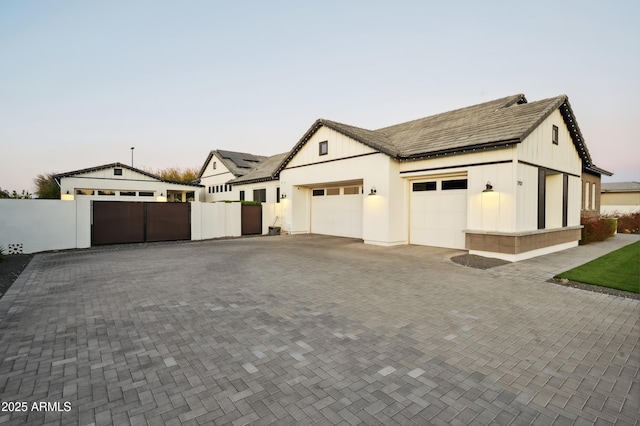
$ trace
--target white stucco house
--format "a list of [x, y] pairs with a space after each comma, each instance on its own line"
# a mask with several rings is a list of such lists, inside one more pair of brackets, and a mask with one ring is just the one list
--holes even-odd
[[366, 243], [380, 245], [417, 244], [470, 250], [469, 253], [515, 261], [576, 246], [580, 238], [580, 216], [582, 192], [581, 175], [585, 167], [594, 166], [566, 95], [529, 103], [523, 94], [519, 94], [468, 107], [375, 130], [365, 129], [324, 119], [318, 119], [277, 166], [272, 177], [279, 179], [283, 228], [291, 234], [314, 233], [360, 238]]
[[164, 180], [160, 177], [147, 172], [118, 162], [54, 175], [54, 178], [61, 188], [61, 200], [83, 199], [109, 201], [199, 201], [202, 185]]
[[229, 200], [239, 200], [243, 194], [229, 182], [248, 173], [269, 157], [245, 153], [218, 149], [210, 151], [199, 172], [197, 182], [203, 186], [201, 193], [201, 201], [205, 202], [209, 202]]

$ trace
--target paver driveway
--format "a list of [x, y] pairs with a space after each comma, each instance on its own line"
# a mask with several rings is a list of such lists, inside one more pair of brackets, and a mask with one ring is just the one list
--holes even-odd
[[[14, 408], [4, 402], [28, 402], [27, 412], [0, 412], [0, 424], [35, 424], [314, 424], [637, 424], [640, 403], [639, 302], [535, 281], [518, 266], [481, 271], [454, 264], [447, 259], [455, 252], [425, 247], [406, 246], [387, 248], [368, 246], [354, 240], [316, 236], [277, 237], [119, 247], [38, 255], [0, 303], [0, 398], [5, 409]], [[60, 411], [33, 411], [32, 402], [60, 403]]]

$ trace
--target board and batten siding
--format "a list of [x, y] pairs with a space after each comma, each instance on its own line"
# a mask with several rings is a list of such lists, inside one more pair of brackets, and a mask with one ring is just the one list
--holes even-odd
[[[289, 163], [287, 164], [287, 168], [292, 168], [297, 166], [358, 156], [378, 152], [367, 146], [329, 128], [322, 126], [317, 130]], [[319, 155], [319, 143], [323, 141], [328, 141], [328, 150], [326, 155]]]
[[[233, 190], [230, 192], [216, 193], [209, 193], [208, 188], [217, 185], [223, 185], [230, 180], [234, 179], [236, 176], [214, 155], [210, 160], [206, 167], [201, 178], [201, 184], [206, 186], [201, 191], [201, 201], [210, 202], [222, 200], [238, 200], [238, 190], [231, 189]], [[216, 162], [216, 169], [213, 169], [213, 163]]]
[[[526, 137], [524, 141], [517, 145], [517, 157], [518, 161], [525, 162], [539, 166], [580, 176], [582, 172], [582, 162], [577, 150], [560, 112], [557, 110], [551, 114], [530, 134]], [[557, 145], [552, 142], [552, 128], [554, 124], [558, 127], [558, 143]]]

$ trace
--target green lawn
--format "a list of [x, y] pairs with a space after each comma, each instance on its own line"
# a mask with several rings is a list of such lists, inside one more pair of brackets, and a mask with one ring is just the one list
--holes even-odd
[[565, 278], [569, 280], [611, 288], [636, 293], [640, 293], [640, 242], [636, 242], [603, 256], [583, 265], [560, 274], [555, 278]]

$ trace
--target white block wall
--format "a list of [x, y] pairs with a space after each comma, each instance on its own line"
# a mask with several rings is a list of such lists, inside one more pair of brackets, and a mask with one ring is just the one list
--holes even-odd
[[9, 245], [22, 245], [22, 253], [31, 253], [52, 250], [79, 248], [85, 248], [90, 246], [90, 200], [67, 201], [55, 200], [19, 200], [7, 199], [0, 201], [0, 244], [8, 253]]

